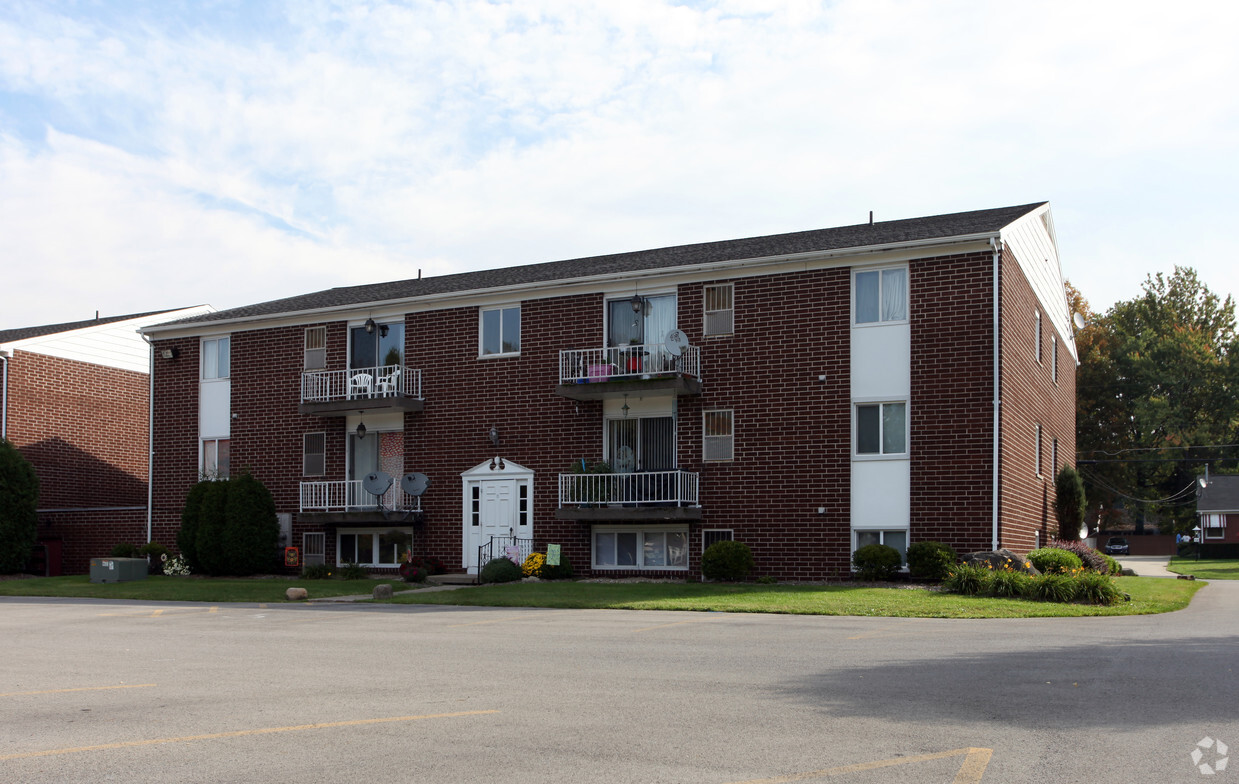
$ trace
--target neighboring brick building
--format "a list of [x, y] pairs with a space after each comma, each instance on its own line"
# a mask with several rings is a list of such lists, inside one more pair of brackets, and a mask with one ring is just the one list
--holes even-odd
[[[233, 471], [248, 469], [271, 489], [291, 543], [303, 547], [307, 558], [391, 568], [405, 546], [471, 572], [485, 556], [477, 547], [511, 537], [560, 545], [579, 573], [698, 576], [703, 547], [728, 536], [752, 546], [759, 575], [806, 580], [844, 578], [856, 546], [880, 540], [905, 551], [908, 542], [938, 539], [966, 552], [1001, 545], [1027, 551], [1051, 535], [1055, 469], [1074, 460], [1075, 350], [1049, 207], [1041, 204], [702, 244], [330, 290], [201, 316], [144, 330], [156, 345], [153, 516], [157, 541], [172, 542], [186, 493], [200, 473], [226, 469], [216, 455], [225, 450]], [[367, 477], [395, 479], [379, 510], [362, 482]], [[402, 493], [400, 478], [413, 471], [430, 477], [421, 498]], [[611, 472], [591, 473], [604, 460]]]
[[0, 436], [9, 439], [33, 465], [40, 480], [39, 539], [47, 548], [32, 567], [54, 574], [88, 571], [90, 558], [105, 555], [119, 542], [146, 543], [150, 349], [137, 330], [158, 322], [211, 312], [203, 307], [128, 315], [46, 326], [0, 330]]

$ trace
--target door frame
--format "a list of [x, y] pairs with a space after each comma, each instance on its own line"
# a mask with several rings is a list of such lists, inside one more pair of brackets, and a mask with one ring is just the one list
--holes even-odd
[[[470, 574], [477, 574], [480, 565], [475, 563], [478, 548], [481, 544], [481, 525], [474, 526], [473, 489], [478, 489], [478, 515], [484, 496], [482, 485], [489, 481], [514, 482], [516, 493], [513, 499], [516, 518], [515, 535], [521, 538], [533, 538], [534, 471], [497, 456], [462, 473], [462, 552], [462, 566]], [[522, 511], [520, 507], [522, 485], [525, 489], [526, 508]]]

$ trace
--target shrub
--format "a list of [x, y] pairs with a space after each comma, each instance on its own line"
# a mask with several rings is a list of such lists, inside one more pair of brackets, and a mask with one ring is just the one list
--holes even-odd
[[271, 571], [276, 564], [279, 527], [274, 501], [270, 493], [260, 481], [247, 472], [227, 480], [228, 489], [224, 510], [222, 553], [224, 561], [222, 574], [247, 575]]
[[546, 556], [541, 553], [531, 553], [526, 559], [522, 567], [522, 574], [526, 577], [540, 577], [541, 572], [545, 565], [546, 561]]
[[990, 584], [990, 591], [994, 596], [1003, 597], [1023, 597], [1029, 595], [1032, 588], [1033, 579], [1029, 574], [1019, 571], [1003, 569], [994, 572]]
[[1055, 479], [1055, 513], [1061, 538], [1067, 540], [1076, 540], [1086, 513], [1086, 500], [1083, 482], [1079, 473], [1071, 465], [1064, 465]]
[[570, 579], [573, 575], [573, 569], [567, 556], [561, 553], [560, 558], [560, 563], [557, 565], [544, 564], [538, 576], [543, 580]]
[[348, 580], [359, 580], [369, 578], [369, 571], [364, 567], [356, 563], [347, 563], [340, 568], [340, 574], [343, 579]]
[[162, 564], [162, 568], [163, 574], [170, 576], [185, 576], [191, 574], [191, 570], [183, 555], [178, 555], [174, 557], [166, 559]]
[[211, 483], [205, 482], [198, 482], [189, 491], [181, 516], [181, 525], [176, 538], [177, 548], [190, 567], [196, 571], [201, 571], [201, 563], [197, 556], [197, 536], [200, 519], [202, 504]]
[[16, 573], [25, 569], [37, 539], [39, 480], [33, 466], [8, 440], [0, 439], [0, 574]]
[[332, 572], [329, 566], [325, 564], [316, 564], [304, 566], [301, 574], [302, 579], [315, 580], [328, 579], [332, 577]]
[[888, 580], [897, 572], [902, 564], [902, 559], [898, 550], [890, 546], [879, 544], [870, 544], [857, 549], [853, 554], [852, 561], [857, 573], [857, 578], [863, 580]]
[[914, 578], [934, 580], [941, 580], [945, 578], [958, 559], [958, 555], [954, 549], [948, 545], [939, 542], [927, 541], [912, 543], [907, 550], [907, 562], [910, 574]]
[[1081, 559], [1074, 553], [1064, 549], [1053, 547], [1045, 547], [1031, 551], [1028, 555], [1028, 559], [1042, 574], [1065, 574], [1082, 567]]
[[1109, 575], [1085, 571], [1076, 576], [1077, 589], [1076, 598], [1089, 604], [1108, 605], [1117, 603], [1123, 595]]
[[712, 543], [702, 554], [702, 575], [708, 579], [726, 581], [737, 581], [745, 579], [754, 567], [754, 560], [749, 546], [741, 542], [726, 540]]
[[1080, 560], [1084, 567], [1096, 572], [1108, 572], [1108, 566], [1104, 560], [1102, 554], [1078, 540], [1054, 540], [1049, 543], [1048, 547], [1064, 550], [1075, 554]]
[[1108, 574], [1113, 575], [1117, 575], [1121, 574], [1122, 568], [1121, 564], [1117, 560], [1110, 556], [1103, 553], [1101, 555], [1108, 567]]
[[1045, 601], [1056, 602], [1071, 602], [1075, 597], [1079, 587], [1077, 580], [1070, 575], [1058, 573], [1046, 573], [1033, 581], [1031, 595], [1035, 598]]
[[954, 566], [943, 581], [942, 585], [943, 589], [949, 592], [965, 595], [976, 595], [988, 592], [995, 572], [984, 566], [961, 565]]
[[227, 569], [227, 558], [224, 550], [223, 539], [229, 480], [204, 480], [205, 488], [198, 514], [198, 523], [196, 527], [195, 550], [198, 563], [196, 570], [215, 575], [225, 574]]
[[522, 569], [506, 557], [499, 557], [491, 560], [483, 566], [479, 574], [479, 583], [497, 583], [517, 581], [522, 578]]
[[162, 574], [169, 552], [167, 548], [160, 544], [153, 542], [149, 542], [138, 549], [139, 555], [147, 558], [149, 563], [148, 568], [150, 574]]
[[110, 557], [117, 558], [136, 558], [139, 554], [139, 548], [133, 543], [122, 542], [115, 545], [110, 552]]

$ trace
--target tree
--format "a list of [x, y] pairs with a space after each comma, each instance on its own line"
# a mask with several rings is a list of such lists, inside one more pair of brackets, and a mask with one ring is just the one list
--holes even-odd
[[224, 512], [223, 548], [227, 562], [226, 567], [229, 574], [246, 575], [268, 571], [275, 565], [279, 528], [274, 501], [266, 487], [249, 473], [244, 473], [229, 480], [229, 488]]
[[1234, 442], [1239, 414], [1239, 363], [1236, 358], [1236, 322], [1233, 298], [1214, 295], [1190, 268], [1176, 266], [1173, 274], [1149, 276], [1143, 284], [1143, 295], [1117, 304], [1077, 334], [1080, 365], [1077, 375], [1077, 446], [1092, 493], [1110, 507], [1125, 506], [1135, 509], [1137, 526], [1141, 528], [1146, 511], [1161, 516], [1179, 530], [1190, 529], [1194, 516], [1193, 481], [1207, 459], [1215, 468], [1234, 467], [1236, 451], [1216, 447]]
[[176, 538], [178, 549], [193, 572], [203, 571], [202, 565], [197, 554], [197, 535], [200, 523], [200, 518], [203, 501], [210, 485], [209, 481], [205, 480], [199, 482], [193, 486], [187, 496], [186, 502], [181, 517], [181, 525]]
[[1055, 481], [1055, 511], [1058, 524], [1058, 535], [1059, 539], [1074, 540], [1079, 539], [1079, 531], [1084, 520], [1086, 511], [1086, 500], [1083, 482], [1078, 472], [1071, 466], [1065, 464], [1059, 472]]
[[25, 569], [37, 537], [37, 507], [39, 492], [39, 480], [31, 463], [7, 440], [0, 440], [0, 574], [16, 573]]

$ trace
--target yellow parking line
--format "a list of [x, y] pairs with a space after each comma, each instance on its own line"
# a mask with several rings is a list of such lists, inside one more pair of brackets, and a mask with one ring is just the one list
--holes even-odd
[[158, 686], [152, 682], [145, 684], [121, 685], [94, 687], [84, 687], [44, 690], [4, 693], [0, 693], [0, 697], [8, 697], [77, 692], [141, 688]]
[[534, 616], [523, 615], [497, 619], [457, 624], [452, 624], [447, 628], [453, 628], [480, 625], [485, 625], [525, 619]]
[[152, 745], [249, 736], [332, 728], [360, 726], [387, 723], [493, 714], [499, 713], [498, 709], [474, 711], [368, 719], [235, 731], [180, 737], [129, 741], [89, 746], [22, 753], [0, 756], [0, 762], [22, 759], [146, 746]]
[[874, 770], [882, 768], [930, 761], [963, 755], [965, 759], [952, 784], [978, 784], [992, 755], [992, 749], [984, 748], [962, 748], [948, 751], [876, 761], [801, 773], [781, 777], [735, 782], [731, 784], [785, 784], [789, 782], [828, 777], [850, 773]]
[[703, 619], [693, 619], [695, 620], [690, 620], [674, 622], [633, 630], [633, 633], [662, 629], [680, 625], [700, 623], [707, 622]]

